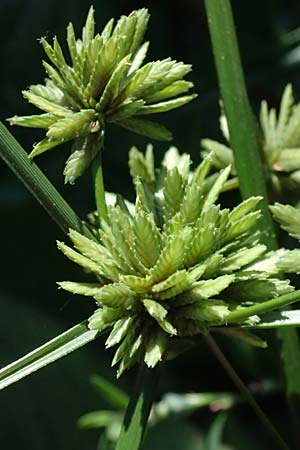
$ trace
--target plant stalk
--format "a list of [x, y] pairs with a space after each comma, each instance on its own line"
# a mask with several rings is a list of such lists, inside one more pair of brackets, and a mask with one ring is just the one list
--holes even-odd
[[139, 368], [139, 371], [134, 390], [131, 396], [117, 444], [115, 450], [139, 450], [141, 447], [148, 420], [150, 414], [158, 379], [158, 368], [150, 369], [144, 364]]
[[238, 323], [252, 316], [256, 315], [260, 315], [268, 312], [274, 309], [278, 309], [300, 300], [300, 290], [299, 290], [277, 297], [273, 299], [269, 300], [247, 307], [246, 307], [230, 312], [226, 318], [226, 322], [229, 324], [234, 323]]
[[[245, 199], [253, 195], [263, 195], [263, 200], [261, 204], [262, 216], [258, 225], [262, 235], [262, 240], [271, 251], [278, 248], [275, 235], [274, 226], [268, 207], [268, 200], [263, 165], [261, 158], [257, 126], [252, 112], [247, 93], [241, 61], [230, 0], [205, 0], [208, 21], [218, 77], [230, 134], [230, 143], [233, 150], [242, 196]], [[282, 343], [283, 361], [287, 387], [287, 392], [291, 399], [293, 394], [300, 397], [300, 377], [294, 378], [294, 368], [296, 360], [298, 375], [300, 371], [300, 354], [297, 334], [295, 329], [290, 328], [286, 330], [280, 330], [278, 336]]]
[[93, 162], [92, 168], [94, 188], [94, 192], [99, 221], [100, 225], [100, 219], [104, 219], [107, 223], [108, 221], [107, 208], [105, 198], [105, 192], [103, 176], [102, 163], [102, 146], [99, 153], [96, 157]]
[[206, 0], [205, 2], [216, 67], [230, 135], [230, 143], [234, 153], [235, 163], [239, 179], [240, 187], [243, 198], [247, 198], [254, 195], [262, 195], [263, 199], [260, 205], [262, 212], [260, 228], [264, 230], [262, 239], [270, 250], [277, 248], [274, 225], [268, 206], [267, 192], [264, 171], [261, 159], [257, 125], [248, 98], [241, 61], [230, 2], [230, 0]]
[[100, 333], [96, 330], [91, 330], [88, 325], [88, 321], [86, 320], [52, 339], [24, 356], [5, 367], [0, 369], [0, 390], [20, 380], [38, 370], [52, 363], [94, 340]]
[[0, 123], [0, 156], [13, 172], [43, 207], [64, 233], [68, 233], [70, 228], [84, 234], [88, 237], [92, 236], [90, 232], [69, 205], [59, 193], [48, 179], [34, 162], [28, 158], [28, 154], [26, 152], [2, 123]]
[[[116, 450], [137, 450], [141, 447], [144, 435], [151, 410], [157, 381], [157, 369], [150, 369], [143, 363], [139, 370], [134, 390], [130, 398], [126, 413], [118, 441], [116, 446]], [[102, 140], [100, 151], [93, 163], [92, 170], [95, 198], [99, 221], [99, 226], [102, 219], [108, 222], [107, 208], [105, 198], [105, 191], [103, 178], [102, 161], [102, 156], [103, 142]]]
[[213, 337], [208, 333], [205, 337], [207, 343], [210, 348], [231, 379], [241, 393], [252, 408], [255, 413], [262, 423], [266, 428], [277, 444], [278, 448], [285, 450], [289, 450], [288, 446], [266, 415], [257, 402], [247, 387], [241, 379], [217, 344]]

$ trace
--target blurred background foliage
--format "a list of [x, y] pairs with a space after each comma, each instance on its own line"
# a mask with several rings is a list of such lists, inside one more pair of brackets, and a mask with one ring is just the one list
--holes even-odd
[[[77, 279], [80, 271], [56, 250], [55, 240], [63, 238], [62, 233], [4, 164], [0, 161], [0, 226], [2, 258], [0, 292], [0, 366], [4, 365], [88, 316], [93, 307], [85, 300], [57, 289], [56, 280]], [[78, 430], [77, 421], [83, 413], [107, 407], [87, 382], [90, 375], [97, 372], [114, 382], [115, 371], [110, 368], [111, 352], [104, 351], [103, 342], [99, 340], [94, 343], [0, 394], [0, 440], [5, 448], [31, 450], [51, 449], [96, 450], [99, 432]], [[151, 43], [148, 59], [161, 59], [168, 56], [194, 65], [190, 78], [195, 84], [199, 97], [190, 104], [169, 114], [164, 121], [174, 133], [174, 144], [184, 151], [190, 152], [196, 163], [200, 157], [200, 139], [205, 137], [220, 138], [218, 120], [219, 112], [217, 83], [204, 8], [203, 0], [170, 1], [95, 0], [97, 26], [100, 30], [110, 17], [118, 17], [140, 7], [149, 7], [151, 15], [149, 30], [146, 37]], [[77, 31], [81, 27], [91, 2], [80, 0], [0, 0], [0, 118], [29, 114], [35, 110], [22, 99], [21, 90], [44, 79], [41, 60], [44, 56], [38, 38], [57, 36], [63, 41], [67, 24], [72, 21]], [[295, 0], [272, 0], [244, 2], [232, 0], [251, 102], [256, 112], [263, 97], [272, 105], [277, 106], [286, 82], [292, 82], [297, 100], [300, 80], [300, 3]], [[258, 350], [221, 338], [219, 342], [244, 380], [261, 393], [260, 403], [286, 438], [289, 434], [287, 406], [281, 389], [265, 390], [266, 380], [280, 387], [281, 380], [278, 343], [268, 334], [271, 351]], [[233, 385], [204, 344], [171, 362], [164, 369], [157, 398], [164, 392], [179, 392], [234, 391]], [[180, 450], [221, 450], [221, 444], [203, 444], [203, 439], [211, 429], [216, 415], [207, 407], [186, 417], [171, 418], [155, 427], [147, 435], [145, 450], [157, 448]], [[106, 188], [132, 198], [133, 192], [127, 168], [127, 154], [132, 144], [145, 148], [147, 140], [111, 126], [108, 131], [104, 161]], [[273, 445], [251, 410], [244, 404], [238, 404], [228, 414], [222, 439], [231, 449], [271, 449]], [[67, 145], [40, 157], [38, 164], [76, 211], [83, 217], [94, 207], [90, 178], [87, 174], [72, 187], [63, 185], [62, 168], [68, 150]], [[28, 151], [40, 139], [39, 130], [16, 128], [11, 131]], [[118, 384], [129, 393], [135, 371], [123, 376]], [[238, 198], [236, 193], [224, 196], [224, 203], [234, 204]], [[166, 144], [155, 144], [157, 159], [161, 158]]]

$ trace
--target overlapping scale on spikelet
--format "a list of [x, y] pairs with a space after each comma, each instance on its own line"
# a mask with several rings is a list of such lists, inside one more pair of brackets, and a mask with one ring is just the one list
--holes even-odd
[[[136, 148], [131, 149], [129, 165], [136, 189], [136, 202], [132, 213], [120, 199], [108, 209], [108, 224], [102, 220], [100, 229], [96, 231], [98, 241], [93, 241], [71, 230], [70, 237], [74, 245], [74, 249], [62, 243], [58, 244], [63, 253], [71, 260], [101, 277], [102, 283], [61, 282], [60, 286], [70, 292], [95, 298], [98, 308], [90, 319], [90, 328], [109, 331], [106, 347], [118, 346], [113, 363], [120, 362], [119, 374], [137, 361], [144, 360], [148, 366], [152, 367], [165, 358], [186, 338], [190, 338], [203, 332], [210, 326], [221, 326], [226, 324], [226, 316], [232, 310], [288, 292], [292, 289], [286, 281], [276, 279], [278, 268], [274, 262], [278, 256], [276, 252], [266, 254], [266, 247], [259, 243], [259, 235], [252, 230], [260, 214], [256, 208], [261, 198], [255, 196], [245, 201], [232, 210], [222, 208], [216, 203], [230, 172], [230, 166], [215, 176], [209, 176], [210, 158], [206, 158], [194, 171], [190, 171], [190, 160], [188, 154], [179, 155], [177, 149], [171, 148], [166, 154], [160, 169], [155, 169], [152, 147], [148, 146], [145, 156]], [[249, 320], [259, 320], [255, 316]]]
[[50, 62], [43, 62], [47, 77], [44, 85], [34, 85], [22, 94], [31, 103], [46, 113], [44, 114], [20, 117], [16, 116], [8, 120], [12, 124], [29, 127], [46, 129], [46, 137], [35, 145], [29, 157], [33, 157], [68, 141], [74, 141], [64, 173], [66, 182], [72, 182], [86, 170], [102, 145], [104, 136], [105, 124], [112, 122], [140, 134], [159, 140], [170, 140], [172, 135], [163, 125], [144, 119], [143, 116], [168, 111], [188, 103], [195, 95], [184, 95], [194, 84], [183, 79], [191, 71], [191, 66], [168, 58], [143, 64], [149, 43], [142, 43], [149, 19], [148, 11], [144, 9], [134, 11], [128, 16], [122, 16], [114, 27], [111, 19], [100, 34], [95, 34], [94, 10], [91, 6], [80, 38], [76, 38], [72, 22], [67, 28], [67, 43], [69, 54], [66, 59], [56, 36], [51, 46], [44, 37], [40, 41]]
[[[272, 188], [274, 198], [287, 200], [291, 203], [291, 193], [294, 197], [293, 202], [299, 202], [300, 176], [300, 103], [295, 103], [291, 85], [287, 85], [283, 94], [278, 114], [274, 108], [269, 108], [266, 101], [262, 101], [260, 112], [260, 123], [262, 135], [262, 141], [269, 183]], [[234, 159], [231, 147], [210, 139], [203, 139], [201, 143], [204, 149], [204, 153], [213, 152], [214, 156], [213, 161], [214, 165], [219, 169], [223, 168], [229, 164], [232, 164], [232, 172], [235, 176]], [[221, 129], [227, 142], [229, 142], [229, 133], [225, 115], [222, 113], [220, 120]]]

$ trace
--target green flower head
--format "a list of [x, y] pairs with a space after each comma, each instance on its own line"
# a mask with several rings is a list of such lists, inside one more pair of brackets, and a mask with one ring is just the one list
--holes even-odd
[[[274, 108], [269, 108], [266, 101], [262, 101], [260, 113], [260, 121], [262, 144], [264, 160], [268, 184], [271, 189], [271, 197], [278, 199], [287, 199], [291, 203], [291, 195], [294, 202], [298, 201], [300, 185], [300, 103], [295, 103], [291, 85], [287, 85], [283, 94], [278, 115]], [[234, 164], [234, 157], [231, 148], [225, 145], [210, 139], [203, 139], [201, 142], [204, 149], [204, 155], [210, 152], [214, 153], [213, 162], [218, 169], [224, 168], [227, 164], [232, 164], [232, 174], [236, 175]], [[225, 115], [222, 113], [220, 120], [221, 129], [226, 140], [229, 142], [230, 138]]]
[[188, 103], [195, 95], [184, 95], [194, 84], [183, 79], [192, 66], [168, 58], [143, 65], [149, 43], [142, 43], [147, 26], [149, 15], [146, 9], [135, 11], [128, 16], [122, 16], [113, 28], [114, 21], [110, 20], [104, 28], [101, 34], [94, 34], [94, 9], [91, 7], [80, 39], [76, 39], [72, 22], [67, 28], [67, 43], [69, 51], [69, 58], [65, 58], [58, 40], [55, 36], [52, 47], [44, 37], [40, 40], [51, 63], [43, 62], [47, 77], [44, 85], [32, 85], [28, 90], [23, 92], [24, 98], [46, 113], [38, 115], [9, 118], [10, 123], [26, 127], [42, 128], [47, 130], [45, 139], [35, 145], [29, 157], [33, 157], [68, 141], [73, 141], [71, 152], [64, 171], [65, 181], [71, 183], [85, 171], [103, 144], [106, 123], [114, 123], [137, 133], [159, 140], [170, 140], [173, 136], [163, 125], [144, 119], [143, 116], [168, 111]]
[[[98, 308], [89, 320], [90, 329], [110, 332], [106, 342], [107, 347], [118, 346], [112, 364], [120, 363], [119, 374], [136, 362], [144, 360], [149, 367], [153, 367], [160, 361], [174, 356], [188, 343], [212, 326], [225, 328], [232, 312], [291, 291], [288, 281], [277, 279], [278, 269], [276, 265], [278, 252], [266, 253], [266, 247], [259, 242], [260, 235], [252, 230], [261, 214], [256, 208], [261, 197], [249, 198], [231, 211], [220, 207], [216, 202], [230, 172], [230, 166], [216, 176], [208, 176], [211, 165], [209, 156], [192, 173], [188, 154], [180, 155], [175, 147], [169, 148], [159, 169], [155, 169], [152, 147], [148, 146], [145, 156], [136, 148], [131, 148], [129, 163], [136, 190], [136, 202], [133, 206], [117, 195], [116, 203], [108, 208], [108, 221], [101, 220], [100, 228], [94, 228], [94, 241], [72, 230], [70, 236], [76, 250], [62, 243], [58, 243], [60, 250], [70, 259], [98, 277], [97, 283], [64, 282], [58, 283], [62, 288], [75, 294], [93, 297]], [[252, 316], [243, 324], [259, 320], [258, 316]]]

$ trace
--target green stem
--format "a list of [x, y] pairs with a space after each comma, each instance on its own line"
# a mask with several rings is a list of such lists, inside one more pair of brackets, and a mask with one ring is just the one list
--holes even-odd
[[206, 0], [206, 9], [220, 87], [230, 133], [230, 143], [234, 153], [236, 167], [239, 178], [240, 187], [243, 198], [247, 198], [253, 195], [260, 195], [264, 197], [260, 205], [263, 214], [260, 223], [260, 228], [264, 230], [262, 238], [269, 249], [273, 249], [277, 247], [273, 222], [268, 206], [267, 192], [263, 167], [260, 156], [260, 148], [258, 138], [258, 132], [254, 116], [251, 109], [246, 89], [231, 8], [230, 0]]
[[158, 378], [158, 369], [148, 369], [144, 363], [143, 366], [140, 367], [133, 394], [131, 396], [130, 400], [120, 434], [115, 450], [137, 450], [141, 448], [142, 443], [153, 401]]
[[[253, 195], [263, 195], [263, 200], [261, 204], [262, 216], [258, 227], [262, 232], [262, 239], [270, 251], [277, 248], [274, 227], [268, 206], [267, 194], [263, 166], [260, 156], [260, 149], [256, 124], [248, 99], [236, 34], [230, 0], [205, 0], [209, 26], [219, 82], [230, 133], [230, 141], [234, 154], [235, 162], [243, 198], [247, 198]], [[300, 394], [300, 376], [295, 381], [292, 377], [293, 372], [289, 368], [294, 365], [294, 360], [298, 361], [298, 373], [300, 373], [300, 358], [299, 345], [285, 345], [285, 341], [296, 343], [298, 342], [296, 330], [291, 328], [287, 330], [281, 330], [278, 336], [282, 340], [284, 355], [283, 359], [288, 393]]]
[[250, 317], [256, 315], [260, 315], [268, 312], [272, 310], [281, 308], [297, 301], [300, 301], [300, 290], [295, 291], [267, 301], [255, 304], [255, 305], [243, 308], [230, 312], [226, 318], [226, 321], [228, 324], [233, 323], [238, 323], [245, 320]]
[[207, 334], [205, 337], [206, 341], [210, 348], [229, 376], [238, 389], [242, 394], [245, 398], [259, 419], [269, 432], [280, 449], [289, 450], [288, 446], [260, 407], [251, 393], [232, 366], [223, 353], [211, 335]]
[[96, 205], [99, 219], [104, 219], [107, 223], [108, 221], [107, 208], [105, 198], [105, 191], [103, 178], [102, 161], [102, 147], [99, 153], [93, 162], [92, 171], [93, 173], [94, 189]]
[[68, 330], [29, 353], [0, 370], [0, 390], [20, 380], [38, 370], [52, 363], [94, 340], [99, 334], [97, 330], [91, 330], [88, 325], [88, 321], [84, 321]]
[[33, 161], [30, 160], [26, 152], [2, 123], [0, 123], [0, 156], [4, 161], [43, 207], [64, 233], [68, 233], [70, 228], [85, 234], [91, 238], [91, 234], [86, 226], [82, 222], [73, 210], [59, 193], [48, 179]]

